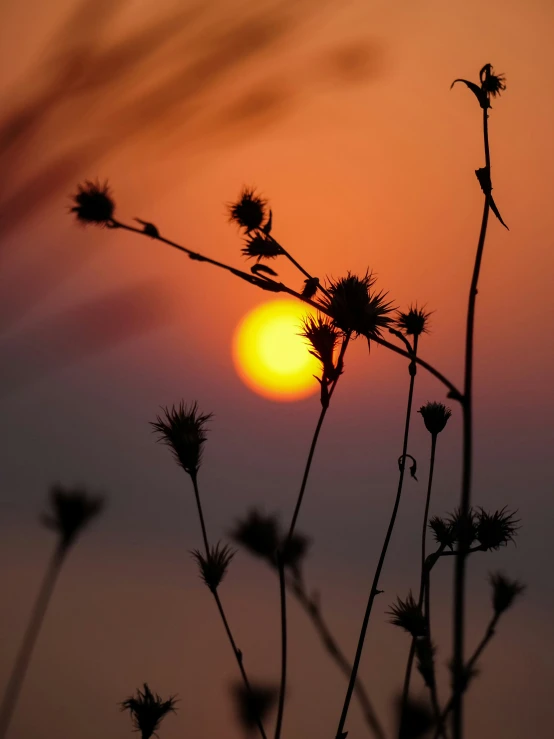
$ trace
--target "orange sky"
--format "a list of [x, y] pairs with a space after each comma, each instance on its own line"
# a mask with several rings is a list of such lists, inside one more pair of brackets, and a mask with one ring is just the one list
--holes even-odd
[[[554, 554], [547, 525], [553, 514], [551, 455], [554, 425], [552, 324], [554, 119], [552, 30], [554, 10], [549, 0], [347, 2], [343, 3], [210, 2], [198, 12], [163, 25], [172, 3], [128, 1], [117, 19], [100, 0], [94, 6], [98, 14], [60, 34], [60, 25], [77, 3], [3, 0], [0, 29], [0, 91], [4, 109], [36, 114], [26, 136], [0, 152], [1, 326], [4, 352], [2, 394], [4, 432], [1, 588], [12, 595], [0, 609], [4, 625], [0, 679], [5, 676], [51, 542], [34, 524], [50, 482], [81, 482], [112, 494], [109, 515], [84, 537], [54, 600], [11, 734], [12, 739], [127, 736], [129, 727], [114, 705], [147, 679], [158, 692], [181, 694], [181, 711], [164, 726], [161, 736], [235, 736], [226, 687], [236, 673], [207, 594], [201, 589], [187, 551], [199, 544], [188, 482], [152, 438], [147, 425], [162, 404], [195, 399], [215, 416], [203, 477], [208, 520], [219, 536], [253, 503], [290, 515], [318, 408], [317, 397], [294, 404], [276, 404], [252, 394], [235, 375], [231, 355], [232, 333], [245, 312], [268, 298], [225, 274], [134, 235], [77, 227], [66, 214], [68, 195], [82, 178], [109, 178], [123, 221], [139, 216], [156, 223], [164, 235], [220, 260], [242, 267], [240, 234], [226, 220], [225, 206], [245, 184], [256, 185], [271, 202], [275, 236], [313, 273], [323, 278], [371, 268], [401, 308], [416, 300], [434, 311], [431, 332], [420, 352], [458, 383], [461, 378], [464, 316], [483, 199], [473, 171], [483, 164], [479, 110], [466, 88], [448, 89], [454, 77], [474, 78], [488, 61], [507, 76], [508, 89], [492, 106], [490, 125], [494, 197], [511, 231], [491, 220], [479, 290], [476, 344], [476, 455], [474, 500], [478, 505], [518, 507], [524, 527], [517, 547], [488, 556], [473, 567], [470, 635], [477, 640], [487, 617], [487, 595], [481, 581], [497, 566], [530, 584], [525, 600], [506, 617], [469, 704], [471, 738], [504, 737], [543, 736], [554, 716], [544, 691], [554, 676], [544, 657], [554, 608], [548, 563]], [[378, 348], [371, 356], [361, 343], [352, 348], [318, 452], [300, 524], [315, 539], [308, 572], [323, 597], [337, 632], [352, 652], [366, 591], [391, 505], [406, 385], [403, 361]], [[385, 621], [388, 603], [414, 585], [412, 521], [421, 515], [422, 491], [408, 484], [385, 575], [387, 600], [376, 610], [363, 672], [384, 715], [388, 716], [408, 645]], [[285, 739], [335, 731], [344, 687], [301, 614], [293, 611], [290, 709], [285, 724]], [[277, 674], [276, 582], [242, 555], [224, 588], [249, 663], [268, 680]], [[458, 497], [460, 422], [456, 408], [439, 460], [436, 514], [452, 509]], [[101, 42], [68, 96], [54, 82], [63, 56], [94, 43], [104, 19]], [[449, 564], [435, 586], [437, 613], [445, 613], [440, 668], [449, 654]], [[443, 388], [420, 372], [415, 403], [444, 399]], [[101, 52], [145, 28], [152, 32], [109, 58]], [[414, 430], [413, 451], [424, 469], [428, 438]], [[364, 734], [356, 707], [348, 724], [353, 738]], [[302, 286], [292, 268], [278, 264], [281, 279]], [[221, 39], [234, 31], [241, 42], [226, 48]]]

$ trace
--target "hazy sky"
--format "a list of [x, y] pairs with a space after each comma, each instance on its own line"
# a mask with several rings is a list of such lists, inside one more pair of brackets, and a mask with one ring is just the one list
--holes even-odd
[[[210, 535], [223, 537], [252, 504], [290, 518], [319, 407], [317, 397], [281, 405], [253, 394], [236, 375], [230, 354], [233, 331], [246, 312], [269, 297], [224, 273], [133, 234], [80, 228], [67, 216], [68, 196], [82, 178], [110, 178], [120, 218], [153, 220], [167, 237], [240, 268], [241, 235], [227, 222], [225, 206], [245, 184], [255, 185], [271, 200], [275, 236], [313, 273], [323, 278], [371, 268], [400, 308], [416, 300], [435, 311], [420, 354], [461, 383], [464, 315], [483, 201], [473, 170], [483, 165], [479, 107], [465, 87], [448, 88], [455, 77], [476, 78], [487, 61], [506, 74], [507, 90], [492, 106], [490, 126], [494, 196], [510, 231], [491, 219], [478, 298], [475, 377], [476, 393], [474, 503], [492, 508], [517, 507], [523, 525], [516, 546], [473, 558], [470, 563], [468, 644], [478, 642], [490, 613], [486, 573], [499, 568], [529, 585], [524, 599], [504, 618], [468, 698], [468, 738], [546, 737], [552, 724], [553, 520], [554, 376], [552, 275], [554, 267], [552, 190], [554, 105], [551, 0], [298, 2], [218, 0], [185, 7], [159, 1], [95, 2], [79, 17], [75, 0], [3, 0], [0, 27], [0, 91], [4, 116], [0, 134], [0, 291], [2, 460], [0, 681], [6, 678], [54, 541], [37, 523], [50, 483], [83, 484], [109, 495], [107, 514], [84, 534], [59, 582], [10, 733], [11, 739], [127, 737], [131, 727], [116, 705], [146, 680], [161, 695], [180, 694], [179, 712], [164, 723], [160, 737], [238, 737], [228, 690], [238, 671], [210, 596], [200, 582], [188, 552], [201, 544], [190, 482], [148, 428], [161, 405], [194, 400], [214, 415], [200, 480]], [[351, 348], [318, 448], [299, 527], [314, 539], [305, 580], [321, 593], [324, 612], [349, 656], [353, 655], [366, 597], [395, 493], [408, 375], [403, 360], [358, 341]], [[392, 699], [400, 687], [410, 639], [387, 623], [386, 609], [396, 597], [417, 586], [418, 533], [423, 509], [429, 437], [416, 414], [410, 451], [419, 461], [420, 483], [408, 479], [360, 672], [386, 724], [392, 723]], [[284, 739], [335, 735], [346, 682], [322, 650], [304, 614], [290, 602], [290, 691], [284, 726]], [[252, 676], [276, 681], [279, 672], [278, 587], [273, 573], [240, 552], [220, 592]], [[440, 438], [432, 513], [443, 514], [455, 508], [459, 494], [461, 413], [453, 406], [454, 417]], [[433, 607], [443, 696], [451, 647], [451, 561], [436, 567]], [[445, 398], [442, 386], [419, 372], [414, 405]], [[368, 735], [354, 701], [347, 724], [352, 739]], [[302, 282], [291, 268], [279, 264], [279, 276], [299, 288]]]

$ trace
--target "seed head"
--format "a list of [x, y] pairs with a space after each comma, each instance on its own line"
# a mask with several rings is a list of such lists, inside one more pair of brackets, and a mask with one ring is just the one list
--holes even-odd
[[428, 527], [432, 530], [436, 542], [443, 546], [445, 548], [447, 547], [453, 550], [453, 545], [455, 541], [455, 533], [449, 521], [447, 521], [437, 516], [433, 516], [429, 521]]
[[236, 552], [227, 545], [220, 546], [219, 542], [215, 546], [211, 547], [207, 556], [204, 556], [198, 549], [191, 552], [192, 555], [198, 563], [200, 571], [200, 576], [211, 591], [215, 591], [223, 579], [230, 563]]
[[408, 596], [404, 602], [397, 596], [397, 603], [392, 605], [389, 613], [392, 617], [389, 623], [399, 626], [416, 638], [426, 636], [426, 630], [425, 619], [421, 610], [410, 591]]
[[167, 445], [172, 449], [175, 458], [182, 468], [192, 477], [196, 476], [201, 463], [203, 445], [207, 439], [205, 425], [211, 418], [212, 414], [199, 414], [198, 405], [195, 401], [191, 406], [185, 406], [182, 401], [178, 406], [174, 406], [170, 409], [162, 408], [164, 414], [163, 417], [157, 416], [156, 422], [150, 422], [155, 432], [158, 436], [158, 440]]
[[443, 404], [439, 402], [428, 402], [417, 411], [422, 415], [427, 430], [434, 436], [443, 431], [448, 421], [452, 414], [451, 410]]
[[170, 712], [175, 712], [175, 708], [176, 700], [174, 696], [170, 697], [167, 701], [163, 701], [160, 696], [151, 692], [147, 684], [148, 683], [144, 683], [144, 694], [137, 688], [137, 697], [131, 696], [120, 704], [122, 711], [129, 710], [136, 731], [141, 731], [141, 739], [150, 739], [155, 733], [164, 717]]
[[498, 616], [510, 608], [517, 597], [525, 591], [525, 586], [518, 581], [509, 579], [500, 572], [490, 574], [489, 579], [493, 592], [493, 606], [495, 614]]
[[476, 517], [476, 530], [475, 537], [486, 550], [496, 550], [514, 540], [514, 537], [517, 533], [519, 520], [515, 518], [516, 512], [507, 510], [507, 506], [491, 514], [487, 512], [482, 508], [479, 508]]
[[90, 521], [102, 511], [104, 504], [104, 499], [100, 497], [92, 497], [84, 490], [76, 488], [72, 489], [66, 489], [59, 485], [54, 485], [50, 491], [50, 503], [51, 509], [49, 513], [42, 514], [41, 521], [46, 527], [57, 531], [60, 536], [60, 545], [62, 550], [67, 550], [82, 530], [87, 526]]
[[368, 272], [361, 278], [349, 272], [346, 277], [330, 282], [327, 293], [322, 300], [325, 311], [330, 317], [334, 326], [346, 334], [363, 335], [369, 338], [380, 337], [382, 329], [392, 324], [393, 320], [389, 314], [394, 310], [392, 303], [385, 300], [387, 293], [371, 291], [376, 279]]
[[115, 209], [115, 204], [111, 196], [107, 181], [102, 186], [99, 182], [87, 181], [83, 184], [79, 184], [77, 193], [71, 197], [76, 204], [69, 211], [75, 213], [78, 221], [85, 225], [90, 224], [105, 226], [112, 220]]
[[495, 74], [491, 63], [484, 65], [480, 72], [481, 89], [488, 95], [495, 97], [506, 89], [505, 76], [502, 74]]
[[431, 313], [415, 306], [410, 306], [408, 312], [397, 311], [397, 317], [395, 322], [397, 329], [401, 331], [406, 335], [411, 335], [418, 338], [423, 333], [428, 333], [428, 324]]
[[256, 194], [254, 188], [244, 187], [237, 201], [228, 205], [230, 221], [235, 222], [248, 233], [261, 227], [266, 217], [266, 211], [267, 201]]
[[274, 563], [281, 536], [278, 518], [274, 515], [266, 515], [255, 509], [251, 509], [246, 519], [237, 521], [235, 527], [230, 534], [233, 540], [248, 550], [254, 555]]
[[339, 333], [337, 329], [329, 319], [319, 314], [316, 318], [309, 316], [303, 320], [301, 335], [306, 338], [311, 348], [308, 352], [320, 361], [323, 371], [323, 380], [332, 381], [337, 377], [337, 370], [334, 364], [334, 354], [339, 338]]
[[465, 523], [462, 518], [461, 512], [458, 507], [449, 517], [447, 522], [450, 527], [452, 532], [453, 539], [459, 546], [464, 539], [468, 548], [476, 539], [477, 517], [476, 511], [472, 508], [469, 509]]
[[269, 236], [257, 231], [253, 234], [249, 234], [241, 253], [248, 258], [256, 258], [258, 262], [263, 258], [272, 259], [282, 254], [282, 250], [278, 243]]
[[278, 695], [278, 689], [272, 685], [268, 685], [259, 683], [250, 683], [250, 690], [247, 689], [243, 682], [233, 684], [231, 689], [237, 717], [238, 721], [243, 729], [248, 735], [256, 731], [258, 722], [263, 723], [267, 718], [275, 703]]

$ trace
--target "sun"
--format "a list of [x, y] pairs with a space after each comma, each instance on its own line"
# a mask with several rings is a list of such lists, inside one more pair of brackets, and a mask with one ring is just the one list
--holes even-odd
[[263, 304], [253, 309], [242, 319], [235, 332], [233, 342], [233, 358], [238, 374], [247, 386], [264, 397], [281, 402], [288, 402], [305, 398], [319, 390], [319, 384], [314, 376], [321, 373], [318, 361], [310, 354], [306, 339], [299, 335], [303, 319], [310, 315], [315, 315], [315, 311], [296, 301], [288, 299], [277, 299]]

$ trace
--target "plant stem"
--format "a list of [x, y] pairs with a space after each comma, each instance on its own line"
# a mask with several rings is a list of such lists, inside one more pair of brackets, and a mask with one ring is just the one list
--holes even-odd
[[410, 380], [405, 422], [403, 444], [398, 485], [393, 509], [373, 580], [363, 620], [349, 683], [336, 735], [336, 739], [345, 739], [344, 727], [348, 713], [361, 658], [366, 633], [374, 601], [377, 594], [379, 580], [394, 526], [400, 502], [403, 485], [411, 415], [415, 377], [415, 356], [417, 352], [418, 337], [414, 336], [413, 357], [410, 364]]
[[[453, 739], [463, 739], [464, 647], [466, 558], [469, 547], [468, 536], [469, 513], [471, 501], [472, 451], [473, 419], [473, 368], [475, 309], [481, 263], [485, 243], [490, 205], [490, 191], [485, 196], [485, 200], [479, 237], [469, 295], [466, 330], [464, 380], [464, 392], [462, 404], [463, 416], [463, 465], [460, 510], [460, 522], [461, 534], [458, 556], [455, 563], [454, 602], [453, 691], [453, 716], [452, 721]], [[488, 117], [487, 108], [483, 108], [483, 131], [486, 169], [490, 178], [490, 157], [488, 135]]]
[[[331, 632], [322, 615], [320, 605], [314, 597], [310, 597], [303, 582], [296, 578], [287, 580], [287, 585], [307, 614], [328, 653], [338, 666], [347, 679], [350, 677], [352, 666], [340, 648]], [[375, 736], [379, 739], [385, 739], [385, 734], [364, 686], [361, 680], [357, 677], [354, 690], [360, 704], [365, 721]]]
[[[251, 696], [252, 694], [252, 690], [243, 663], [243, 658], [242, 653], [237, 647], [229, 625], [226, 616], [223, 606], [216, 588], [211, 591], [213, 595], [230, 643], [238, 665], [246, 689]], [[262, 739], [267, 739], [267, 737], [261, 720], [258, 714], [256, 717], [256, 722]]]
[[279, 552], [277, 561], [279, 577], [280, 595], [281, 631], [281, 675], [278, 708], [275, 731], [275, 739], [280, 739], [284, 707], [286, 686], [287, 664], [287, 626], [286, 603], [285, 572], [285, 561]]
[[[422, 608], [426, 584], [429, 579], [429, 573], [426, 574], [426, 542], [427, 524], [434, 471], [436, 448], [437, 435], [432, 433], [429, 474], [426, 501], [423, 520], [421, 546], [421, 563], [420, 586], [418, 601], [418, 605], [420, 609]], [[400, 731], [400, 736], [402, 734], [408, 699], [411, 675], [415, 653], [415, 638], [412, 638], [406, 669], [402, 695], [401, 708]]]
[[5, 739], [30, 662], [31, 657], [46, 614], [53, 592], [54, 588], [62, 567], [67, 549], [58, 545], [54, 551], [46, 572], [34, 606], [31, 615], [30, 619], [7, 686], [0, 710], [0, 739]]
[[207, 534], [200, 497], [196, 474], [192, 474], [191, 477], [193, 485], [195, 497], [202, 533], [204, 545], [207, 558], [210, 554]]
[[[350, 334], [347, 334], [343, 340], [337, 362], [337, 375], [333, 381], [329, 392], [328, 403], [322, 406], [320, 414], [313, 436], [303, 475], [299, 493], [291, 521], [285, 545], [285, 549], [292, 538], [297, 521], [304, 495], [316, 447], [318, 442], [319, 436], [329, 405], [332, 396], [336, 387], [344, 361], [344, 357], [350, 340]], [[324, 376], [321, 382], [325, 382]]]

